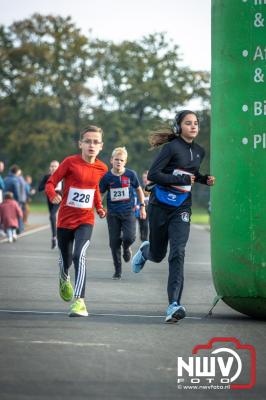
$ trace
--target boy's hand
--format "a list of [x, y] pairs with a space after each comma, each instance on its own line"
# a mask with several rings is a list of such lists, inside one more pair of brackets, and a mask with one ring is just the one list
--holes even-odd
[[107, 214], [107, 210], [103, 208], [99, 208], [98, 210], [97, 208], [97, 214], [98, 214], [100, 218], [105, 218]]
[[61, 195], [57, 194], [56, 195], [51, 202], [53, 204], [61, 204], [59, 203], [63, 200], [62, 199]]
[[146, 219], [146, 211], [145, 207], [141, 206], [140, 209], [140, 219]]

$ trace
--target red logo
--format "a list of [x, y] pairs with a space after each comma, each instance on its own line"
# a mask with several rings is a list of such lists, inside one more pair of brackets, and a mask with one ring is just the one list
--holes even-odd
[[185, 361], [183, 357], [177, 357], [177, 378], [178, 388], [187, 389], [237, 389], [250, 389], [255, 385], [256, 379], [256, 355], [255, 348], [249, 344], [241, 344], [239, 340], [233, 337], [227, 338], [217, 337], [212, 339], [206, 344], [196, 345], [192, 350], [193, 357], [189, 357]]

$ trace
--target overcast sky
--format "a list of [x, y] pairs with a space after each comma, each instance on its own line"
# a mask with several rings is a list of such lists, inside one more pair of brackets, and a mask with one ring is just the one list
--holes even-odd
[[24, 19], [36, 12], [43, 14], [49, 14], [65, 16], [70, 15], [77, 26], [87, 35], [91, 28], [93, 36], [118, 42], [126, 39], [135, 40], [150, 33], [166, 31], [169, 37], [180, 47], [180, 52], [183, 56], [183, 64], [188, 66], [192, 69], [210, 70], [211, 66], [211, 22], [211, 0], [0, 0], [0, 24], [9, 25], [16, 20]]

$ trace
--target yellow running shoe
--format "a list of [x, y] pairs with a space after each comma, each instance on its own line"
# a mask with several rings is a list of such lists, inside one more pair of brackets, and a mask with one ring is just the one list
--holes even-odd
[[74, 293], [73, 288], [70, 281], [70, 277], [67, 278], [67, 280], [65, 280], [60, 277], [59, 280], [59, 292], [60, 296], [64, 301], [68, 302], [72, 300], [73, 298]]
[[69, 316], [72, 317], [87, 317], [88, 315], [88, 314], [85, 303], [84, 304], [84, 299], [80, 298], [79, 298], [74, 301], [74, 302], [70, 307], [70, 311]]

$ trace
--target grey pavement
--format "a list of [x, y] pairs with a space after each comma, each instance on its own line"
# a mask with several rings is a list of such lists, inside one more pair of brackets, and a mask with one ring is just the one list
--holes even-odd
[[[167, 260], [159, 264], [147, 263], [142, 273], [134, 274], [130, 271], [130, 263], [123, 265], [123, 276], [121, 281], [111, 280], [113, 270], [105, 220], [97, 219], [90, 248], [88, 249], [86, 299], [89, 314], [89, 318], [68, 318], [69, 304], [62, 302], [58, 294], [58, 281], [57, 250], [50, 250], [50, 234], [47, 215], [31, 215], [31, 223], [38, 225], [37, 229], [27, 233], [14, 244], [0, 243], [0, 400], [74, 399], [78, 400], [93, 399], [133, 399], [234, 399], [240, 397], [246, 399], [264, 399], [266, 390], [265, 377], [266, 356], [265, 343], [265, 322], [249, 318], [231, 309], [221, 302], [214, 308], [212, 317], [206, 317], [215, 295], [211, 274], [209, 231], [193, 225], [187, 249], [185, 267], [185, 283], [183, 302], [187, 310], [187, 317], [177, 324], [169, 325], [163, 323], [167, 300], [166, 290], [167, 270]], [[177, 388], [177, 356], [187, 358], [192, 355], [194, 345], [205, 344], [214, 337], [232, 337], [254, 346], [257, 354], [256, 370], [257, 380], [255, 386], [248, 390], [186, 390]], [[134, 252], [140, 243], [138, 239], [133, 247]]]

